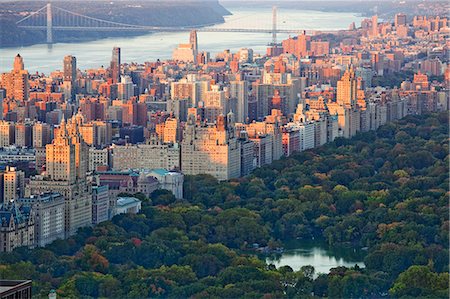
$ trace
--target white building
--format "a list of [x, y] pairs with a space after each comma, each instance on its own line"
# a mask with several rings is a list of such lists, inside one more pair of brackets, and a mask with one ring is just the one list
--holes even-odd
[[127, 100], [134, 96], [134, 85], [130, 77], [128, 76], [121, 76], [121, 82], [117, 84], [117, 90], [118, 98], [121, 100]]
[[172, 192], [177, 199], [183, 198], [183, 190], [184, 174], [177, 172], [171, 172], [164, 169], [154, 169], [149, 174], [157, 179], [159, 183], [159, 189], [164, 189]]
[[137, 214], [141, 210], [141, 206], [142, 202], [138, 199], [133, 197], [120, 197], [117, 199], [116, 210], [116, 214], [127, 214], [125, 213]]
[[92, 186], [92, 224], [95, 225], [110, 219], [109, 191], [108, 185], [102, 186]]

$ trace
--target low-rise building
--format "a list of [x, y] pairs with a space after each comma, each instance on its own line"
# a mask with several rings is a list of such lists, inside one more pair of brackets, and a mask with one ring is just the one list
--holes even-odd
[[125, 213], [138, 214], [141, 209], [141, 201], [138, 199], [134, 197], [119, 197], [117, 200], [116, 209], [116, 213], [119, 214], [127, 214]]
[[183, 198], [183, 189], [184, 175], [181, 173], [168, 171], [164, 169], [154, 169], [149, 174], [157, 179], [159, 184], [159, 189], [164, 189], [170, 191], [174, 194], [175, 198], [179, 199]]

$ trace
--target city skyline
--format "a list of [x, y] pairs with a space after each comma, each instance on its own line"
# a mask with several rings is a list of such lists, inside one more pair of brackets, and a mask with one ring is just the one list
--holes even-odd
[[[231, 13], [217, 1], [201, 2], [102, 2], [84, 2], [87, 6], [61, 2], [64, 6], [21, 3], [0, 13], [10, 19], [11, 35], [21, 31], [22, 39], [11, 39], [12, 48], [6, 50], [7, 67], [0, 75], [0, 270], [0, 296], [115, 298], [314, 298], [445, 298], [448, 293], [448, 131], [450, 75], [449, 56], [450, 19], [442, 12], [450, 5], [437, 1], [427, 6], [415, 1], [404, 11], [401, 2], [349, 8], [349, 2], [325, 1], [320, 11], [310, 10], [318, 5], [306, 1], [304, 9], [293, 2], [278, 3], [282, 9], [252, 0]], [[152, 6], [159, 13], [152, 35], [136, 31], [150, 28], [142, 11]], [[164, 32], [170, 15], [173, 32]], [[198, 20], [203, 13], [209, 18]]]

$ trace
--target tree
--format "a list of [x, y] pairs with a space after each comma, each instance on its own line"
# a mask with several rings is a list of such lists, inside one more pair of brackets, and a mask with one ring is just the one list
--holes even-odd
[[407, 297], [420, 297], [441, 298], [448, 298], [449, 273], [438, 273], [432, 272], [428, 266], [412, 266], [399, 275], [389, 292], [394, 298]]

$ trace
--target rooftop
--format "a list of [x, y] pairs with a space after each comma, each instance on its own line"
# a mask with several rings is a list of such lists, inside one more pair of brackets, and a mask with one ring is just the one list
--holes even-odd
[[142, 202], [140, 200], [134, 197], [119, 197], [117, 200], [117, 206], [125, 206], [134, 204]]
[[28, 284], [30, 288], [31, 286], [32, 281], [30, 280], [0, 280], [0, 296], [7, 292], [16, 288], [22, 288], [27, 286]]

